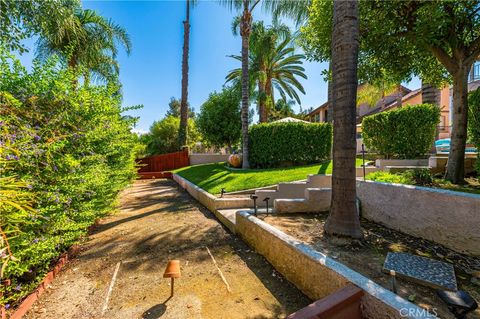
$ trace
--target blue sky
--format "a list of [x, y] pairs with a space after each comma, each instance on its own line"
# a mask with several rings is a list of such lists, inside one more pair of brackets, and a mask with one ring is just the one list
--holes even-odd
[[[107, 18], [111, 18], [126, 29], [130, 35], [133, 45], [132, 53], [128, 56], [122, 52], [119, 57], [121, 82], [123, 83], [124, 106], [143, 104], [143, 109], [132, 111], [131, 114], [140, 117], [136, 130], [143, 132], [148, 130], [153, 121], [163, 117], [168, 108], [168, 103], [171, 97], [180, 97], [181, 89], [181, 66], [183, 39], [183, 20], [185, 16], [185, 1], [83, 1], [83, 7], [95, 10]], [[190, 105], [198, 112], [201, 105], [212, 91], [221, 89], [228, 71], [239, 66], [238, 62], [226, 56], [240, 53], [241, 38], [231, 35], [231, 20], [237, 14], [213, 1], [200, 1], [191, 11], [191, 20], [189, 98]], [[326, 101], [327, 87], [321, 74], [326, 65], [314, 62], [304, 62], [308, 80], [302, 81], [307, 94], [302, 96], [302, 108], [316, 107]], [[254, 20], [270, 21], [269, 17], [259, 6], [254, 13]], [[34, 52], [30, 52], [21, 58], [25, 65], [29, 65]], [[415, 88], [419, 83], [412, 83], [411, 88]], [[26, 41], [32, 47], [33, 41]]]

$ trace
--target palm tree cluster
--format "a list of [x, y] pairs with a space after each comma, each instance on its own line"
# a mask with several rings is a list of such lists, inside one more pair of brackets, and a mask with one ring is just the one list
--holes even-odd
[[128, 55], [131, 50], [131, 42], [126, 30], [111, 20], [103, 17], [92, 10], [85, 10], [79, 7], [75, 7], [70, 14], [61, 17], [53, 20], [43, 29], [37, 42], [36, 55], [38, 59], [45, 59], [53, 55], [57, 55], [61, 57], [72, 71], [76, 71], [79, 66], [83, 67], [84, 82], [89, 83], [90, 79], [107, 82], [117, 81], [119, 73], [119, 65], [117, 59], [119, 45], [123, 46]]
[[[249, 79], [250, 89], [256, 97], [260, 122], [267, 122], [271, 111], [276, 109], [275, 104], [274, 92], [276, 91], [286, 103], [287, 98], [294, 99], [298, 104], [302, 104], [297, 90], [304, 94], [305, 90], [299, 81], [298, 77], [306, 79], [305, 70], [302, 66], [305, 56], [301, 54], [295, 54], [295, 50], [293, 44], [293, 37], [288, 27], [282, 24], [276, 24], [266, 27], [262, 21], [253, 23], [250, 40], [249, 63]], [[227, 82], [240, 83], [242, 78], [242, 69], [238, 68], [229, 72], [226, 78]], [[234, 20], [233, 27], [234, 34], [236, 34], [239, 21], [239, 18]], [[237, 60], [241, 61], [241, 56], [235, 55], [230, 56]]]

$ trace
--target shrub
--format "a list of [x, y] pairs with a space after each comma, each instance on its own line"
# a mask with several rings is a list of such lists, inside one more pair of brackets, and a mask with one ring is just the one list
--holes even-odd
[[[477, 149], [480, 150], [480, 89], [477, 89], [469, 94], [468, 103], [469, 110], [468, 129], [468, 133], [469, 141], [474, 144]], [[476, 165], [476, 170], [479, 175], [480, 173], [480, 153], [477, 158]]]
[[429, 169], [414, 169], [412, 170], [408, 170], [403, 173], [403, 176], [410, 180], [416, 185], [425, 186], [432, 185], [434, 180], [432, 175]]
[[321, 160], [326, 159], [330, 156], [330, 152], [332, 139], [332, 128], [330, 124], [326, 123], [314, 123], [288, 122], [286, 123], [264, 123], [252, 126], [249, 131], [249, 160], [252, 167], [274, 167], [285, 163], [298, 164], [317, 162]]
[[414, 185], [427, 186], [432, 185], [434, 181], [433, 177], [428, 169], [415, 169], [413, 170], [408, 170], [404, 172], [400, 173], [392, 173], [381, 171], [374, 172], [367, 175], [366, 179], [380, 182], [402, 184]]
[[369, 150], [378, 152], [388, 158], [417, 158], [429, 152], [432, 147], [434, 140], [436, 127], [439, 122], [440, 113], [439, 108], [433, 105], [425, 104], [419, 104], [421, 105], [407, 106], [397, 109], [380, 113], [364, 118], [362, 122], [362, 134], [365, 145]]
[[382, 171], [378, 171], [368, 174], [366, 177], [367, 180], [371, 180], [373, 181], [389, 183], [404, 184], [412, 184], [412, 180], [402, 174], [395, 174], [387, 172]]
[[5, 241], [0, 242], [0, 266], [3, 270], [3, 278], [11, 280], [11, 286], [0, 285], [0, 304], [12, 304], [30, 292], [49, 270], [51, 262], [78, 240], [96, 219], [111, 211], [115, 204], [117, 195], [136, 175], [135, 165], [136, 137], [130, 130], [133, 124], [133, 118], [122, 115], [121, 100], [118, 86], [84, 86], [77, 84], [76, 88], [72, 90], [73, 74], [62, 69], [54, 59], [42, 65], [36, 62], [30, 73], [14, 58], [0, 51], [0, 169], [2, 176], [0, 180], [0, 200], [9, 196], [10, 204], [1, 202], [0, 227], [6, 231], [11, 254], [6, 258], [2, 246], [6, 245]]

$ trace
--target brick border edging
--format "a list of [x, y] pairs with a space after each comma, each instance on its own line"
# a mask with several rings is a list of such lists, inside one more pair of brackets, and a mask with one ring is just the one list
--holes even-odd
[[79, 245], [73, 245], [67, 252], [61, 255], [53, 269], [49, 272], [46, 275], [37, 288], [30, 294], [26, 297], [12, 314], [8, 317], [4, 306], [1, 306], [0, 311], [1, 319], [20, 319], [30, 310], [32, 306], [38, 299], [40, 295], [44, 293], [48, 286], [58, 274], [61, 270], [66, 264], [69, 260], [75, 257], [79, 250]]

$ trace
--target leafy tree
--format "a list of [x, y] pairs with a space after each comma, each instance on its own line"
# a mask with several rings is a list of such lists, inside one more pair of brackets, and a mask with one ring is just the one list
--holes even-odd
[[118, 52], [118, 45], [122, 45], [126, 49], [126, 53], [130, 53], [131, 47], [131, 41], [126, 31], [120, 26], [116, 24], [111, 20], [107, 20], [92, 10], [84, 10], [78, 7], [73, 14], [54, 20], [42, 33], [37, 42], [37, 58], [44, 59], [56, 54], [65, 59], [70, 69], [76, 70], [77, 66], [82, 65], [85, 70], [85, 80], [88, 84], [91, 74], [95, 79], [107, 81], [116, 81], [118, 77], [119, 69], [118, 63], [116, 59]]
[[[467, 90], [468, 74], [473, 63], [480, 55], [480, 22], [479, 1], [460, 1], [456, 2], [434, 1], [360, 1], [361, 33], [359, 69], [359, 78], [367, 80], [377, 80], [387, 73], [389, 80], [402, 81], [410, 79], [413, 74], [419, 76], [423, 83], [438, 86], [448, 80], [453, 82], [453, 104], [451, 144], [446, 178], [455, 183], [462, 183], [464, 178], [464, 156], [468, 118]], [[329, 56], [329, 40], [325, 34], [330, 34], [331, 26], [330, 22], [331, 2], [327, 0], [314, 0], [311, 9], [309, 24], [302, 29], [304, 35], [303, 40], [307, 51], [314, 57], [322, 59]]]
[[0, 42], [6, 49], [11, 51], [16, 50], [22, 53], [28, 50], [20, 41], [35, 34], [41, 34], [44, 29], [49, 28], [53, 21], [71, 15], [74, 9], [80, 7], [80, 1], [76, 0], [31, 0], [27, 1], [7, 0], [0, 0]]
[[230, 9], [241, 10], [242, 12], [240, 24], [240, 33], [242, 40], [241, 54], [242, 70], [242, 79], [241, 83], [242, 101], [241, 115], [242, 121], [242, 145], [243, 161], [242, 166], [245, 170], [250, 167], [248, 157], [249, 157], [248, 146], [248, 134], [249, 112], [249, 93], [250, 89], [249, 84], [249, 41], [251, 33], [252, 23], [252, 13], [256, 6], [259, 4], [260, 0], [223, 0], [222, 2], [227, 5]]
[[240, 141], [241, 133], [241, 122], [240, 99], [240, 95], [238, 91], [231, 88], [224, 88], [220, 93], [215, 92], [211, 93], [207, 101], [201, 106], [201, 110], [197, 119], [197, 125], [200, 132], [206, 141], [217, 147], [228, 146], [230, 153], [235, 145]]
[[[168, 105], [169, 109], [167, 111], [165, 116], [172, 116], [180, 118], [181, 110], [181, 100], [171, 97]], [[194, 108], [191, 108], [188, 103], [189, 109], [188, 118], [195, 118], [195, 115]]]
[[[250, 74], [251, 79], [258, 84], [258, 106], [260, 118], [260, 122], [266, 122], [268, 119], [268, 112], [274, 108], [274, 88], [278, 91], [284, 100], [287, 97], [294, 99], [300, 104], [300, 99], [296, 91], [305, 92], [303, 87], [296, 77], [307, 78], [302, 67], [304, 55], [298, 54], [294, 54], [294, 48], [291, 46], [292, 42], [290, 31], [286, 26], [280, 25], [276, 25], [269, 27], [264, 27], [263, 22], [258, 22], [253, 25], [250, 47], [251, 47], [249, 60], [251, 73]], [[227, 76], [227, 81], [238, 81], [241, 77], [241, 69], [233, 69]], [[236, 59], [241, 61], [241, 56], [231, 56]]]
[[[160, 120], [154, 122], [150, 128], [150, 131], [147, 136], [140, 139], [148, 143], [146, 149], [148, 155], [163, 154], [165, 153], [176, 152], [180, 147], [178, 143], [178, 129], [180, 121], [180, 118], [172, 116], [168, 116]], [[201, 137], [196, 127], [193, 119], [189, 119], [188, 124], [188, 133], [187, 146], [193, 146], [196, 142], [201, 140]]]
[[326, 234], [354, 238], [363, 238], [356, 206], [356, 177], [355, 168], [356, 146], [356, 108], [357, 78], [357, 66], [359, 46], [359, 24], [358, 1], [351, 1], [335, 1], [333, 11], [332, 48], [332, 84], [333, 88], [332, 95], [333, 123], [334, 127], [333, 144], [332, 198], [331, 209], [324, 228]]

